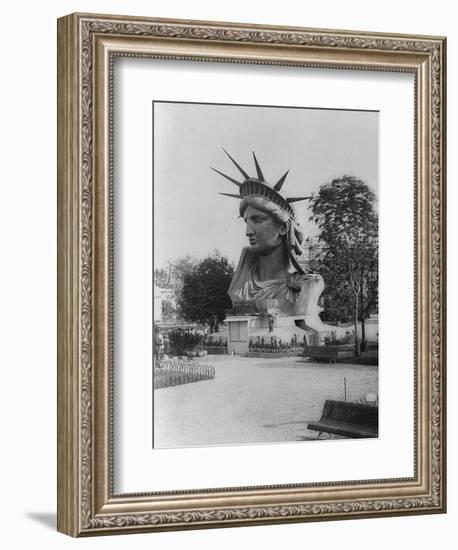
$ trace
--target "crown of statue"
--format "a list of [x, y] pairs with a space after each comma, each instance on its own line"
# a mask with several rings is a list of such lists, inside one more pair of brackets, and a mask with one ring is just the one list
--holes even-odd
[[212, 167], [213, 170], [239, 187], [239, 194], [219, 193], [222, 195], [238, 199], [243, 199], [248, 196], [262, 196], [276, 204], [289, 214], [290, 219], [295, 220], [295, 212], [291, 204], [292, 203], [312, 198], [310, 197], [284, 197], [280, 192], [288, 174], [289, 170], [273, 185], [269, 184], [265, 179], [255, 154], [253, 151], [254, 162], [257, 174], [255, 178], [249, 176], [243, 169], [227, 151], [223, 149], [226, 154], [243, 176], [244, 180], [240, 182], [235, 179]]

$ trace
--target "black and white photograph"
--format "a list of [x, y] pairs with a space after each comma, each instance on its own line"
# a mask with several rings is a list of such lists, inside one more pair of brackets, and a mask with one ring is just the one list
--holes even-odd
[[284, 106], [175, 102], [153, 101], [153, 331], [153, 424], [152, 445], [155, 449], [342, 439], [377, 438], [379, 401], [378, 246], [379, 111], [327, 109]]

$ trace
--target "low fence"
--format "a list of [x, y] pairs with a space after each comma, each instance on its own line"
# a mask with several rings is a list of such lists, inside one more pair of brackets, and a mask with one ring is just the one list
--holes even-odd
[[228, 354], [227, 344], [223, 345], [225, 346], [215, 345], [205, 345], [205, 349], [208, 353], [210, 355], [224, 355]]
[[210, 380], [215, 378], [215, 368], [206, 364], [193, 362], [168, 360], [161, 360], [154, 365], [154, 389], [159, 389], [206, 380]]

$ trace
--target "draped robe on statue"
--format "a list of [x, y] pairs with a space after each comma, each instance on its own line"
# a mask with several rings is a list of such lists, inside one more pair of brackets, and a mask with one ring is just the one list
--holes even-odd
[[317, 316], [322, 309], [318, 305], [318, 299], [324, 289], [324, 282], [320, 274], [302, 274], [296, 271], [290, 266], [291, 271], [286, 278], [261, 281], [257, 274], [259, 255], [247, 246], [242, 251], [238, 266], [228, 291], [233, 304], [243, 301], [255, 301], [257, 312], [297, 317]]

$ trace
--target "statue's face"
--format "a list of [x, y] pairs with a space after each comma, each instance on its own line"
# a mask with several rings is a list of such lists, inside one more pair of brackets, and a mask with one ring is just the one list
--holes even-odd
[[282, 237], [285, 233], [285, 226], [279, 223], [269, 214], [248, 204], [243, 216], [246, 224], [246, 236], [248, 237], [251, 248], [255, 251], [264, 256], [269, 254], [282, 245]]

